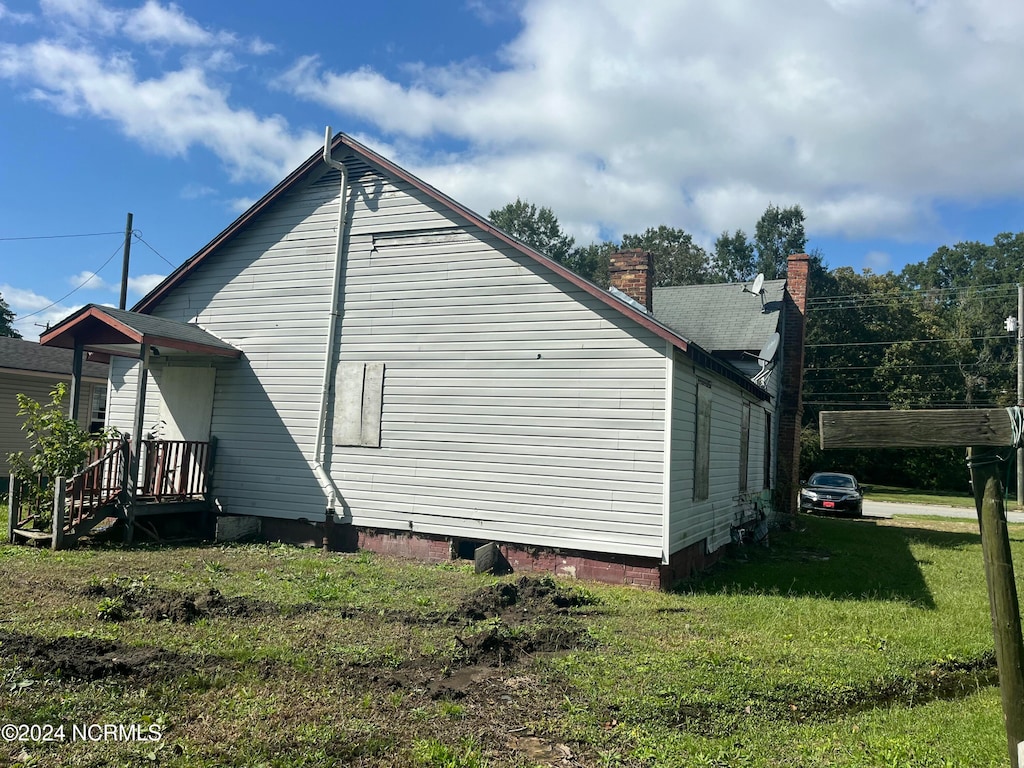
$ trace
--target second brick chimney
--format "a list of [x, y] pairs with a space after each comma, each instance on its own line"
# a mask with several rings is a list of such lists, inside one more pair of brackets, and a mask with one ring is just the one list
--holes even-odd
[[654, 279], [652, 254], [639, 249], [617, 251], [609, 256], [609, 268], [610, 285], [646, 307], [648, 311], [652, 311]]
[[777, 477], [778, 511], [793, 512], [797, 511], [797, 493], [800, 477], [799, 456], [803, 406], [802, 397], [802, 385], [804, 362], [804, 344], [809, 272], [809, 257], [805, 254], [793, 254], [788, 257], [782, 326], [782, 380], [777, 407], [778, 431]]

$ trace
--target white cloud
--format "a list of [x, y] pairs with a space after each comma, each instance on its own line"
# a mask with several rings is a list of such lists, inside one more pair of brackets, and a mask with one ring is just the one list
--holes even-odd
[[[139, 42], [155, 42], [193, 46], [201, 46], [211, 44], [215, 39], [214, 35], [201, 27], [197, 22], [185, 15], [179, 7], [172, 3], [167, 6], [163, 6], [153, 0], [148, 0], [142, 7], [126, 13], [124, 22], [123, 31], [128, 37]], [[228, 43], [234, 41], [230, 35], [221, 40]]]
[[[489, 68], [466, 62], [434, 69], [411, 61], [400, 80], [367, 67], [336, 72], [312, 55], [299, 59], [275, 84], [297, 96], [369, 122], [391, 145], [420, 147], [405, 154], [413, 170], [468, 204], [485, 209], [521, 195], [554, 208], [561, 219], [622, 232], [667, 222], [706, 233], [752, 226], [769, 202], [803, 204], [812, 234], [913, 236], [932, 224], [935, 199], [969, 201], [1024, 193], [1024, 102], [1014, 97], [1024, 65], [1024, 6], [992, 0], [882, 3], [860, 0], [734, 4], [671, 0], [636, 3], [594, 0], [583, 14], [572, 0], [531, 0], [521, 6], [522, 32], [501, 51], [501, 66]], [[467, 147], [459, 158], [429, 156], [429, 142], [446, 136]]]
[[[46, 15], [64, 25], [66, 31], [78, 34], [97, 33], [108, 35], [120, 34], [137, 43], [166, 46], [202, 47], [217, 46], [231, 47], [240, 44], [237, 36], [228, 31], [207, 29], [190, 17], [175, 3], [162, 4], [154, 0], [147, 0], [142, 6], [129, 9], [111, 8], [99, 0], [41, 0], [41, 7]], [[253, 53], [267, 51], [267, 44], [256, 38], [244, 44]]]
[[108, 9], [101, 3], [96, 0], [41, 0], [40, 5], [45, 15], [72, 25], [77, 29], [86, 31], [93, 30], [108, 34], [113, 33], [119, 25], [123, 17], [120, 12]]
[[189, 183], [180, 191], [179, 195], [182, 199], [191, 200], [208, 197], [217, 193], [215, 188], [203, 184]]
[[60, 321], [83, 305], [55, 303], [50, 299], [31, 290], [18, 288], [8, 284], [0, 284], [0, 294], [16, 316], [12, 326], [27, 339], [35, 341], [45, 328]]
[[273, 44], [256, 37], [249, 41], [247, 48], [250, 53], [260, 56], [268, 54], [276, 50], [278, 48]]
[[891, 257], [888, 253], [881, 251], [874, 250], [867, 253], [864, 257], [864, 263], [865, 267], [870, 269], [874, 272], [880, 274], [891, 270]]
[[70, 286], [74, 288], [80, 288], [86, 290], [105, 290], [116, 287], [107, 282], [101, 277], [95, 273], [88, 271], [83, 271], [74, 276], [69, 277], [67, 281]]
[[244, 197], [230, 200], [228, 208], [233, 212], [240, 214], [244, 212], [254, 205], [258, 198], [253, 198]]
[[128, 286], [129, 292], [140, 296], [148, 293], [166, 278], [166, 275], [156, 274], [144, 274], [129, 277]]
[[205, 147], [221, 159], [235, 180], [277, 181], [312, 152], [323, 141], [313, 132], [292, 132], [284, 118], [278, 115], [261, 116], [249, 109], [232, 107], [225, 89], [210, 84], [204, 71], [191, 65], [151, 79], [140, 79], [129, 59], [117, 56], [103, 57], [89, 49], [68, 47], [54, 41], [40, 41], [26, 45], [0, 45], [0, 76], [31, 86], [35, 97], [67, 115], [88, 115], [113, 121], [124, 134], [152, 150], [170, 155], [181, 155], [194, 147]]
[[7, 22], [13, 24], [26, 24], [34, 20], [33, 14], [28, 13], [11, 11], [4, 3], [0, 3], [0, 22]]

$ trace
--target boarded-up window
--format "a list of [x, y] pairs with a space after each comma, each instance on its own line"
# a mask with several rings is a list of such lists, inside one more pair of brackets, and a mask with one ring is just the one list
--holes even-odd
[[772, 418], [770, 412], [765, 411], [764, 451], [764, 488], [768, 489], [772, 488], [772, 461], [771, 457], [772, 449]]
[[750, 426], [751, 408], [749, 403], [743, 403], [741, 410], [740, 441], [739, 470], [739, 493], [745, 493], [748, 489], [748, 478], [749, 460]]
[[334, 444], [346, 446], [380, 447], [382, 402], [385, 363], [363, 363], [341, 362], [338, 368], [335, 391]]
[[698, 382], [697, 393], [696, 436], [694, 478], [694, 499], [698, 501], [705, 500], [709, 497], [710, 440], [711, 433], [712, 393], [710, 386], [702, 382]]

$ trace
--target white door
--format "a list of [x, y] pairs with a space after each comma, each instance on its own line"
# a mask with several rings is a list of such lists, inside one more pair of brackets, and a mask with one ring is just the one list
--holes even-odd
[[160, 423], [157, 434], [161, 440], [207, 441], [210, 435], [215, 376], [215, 368], [165, 367], [159, 379], [158, 387], [160, 394]]

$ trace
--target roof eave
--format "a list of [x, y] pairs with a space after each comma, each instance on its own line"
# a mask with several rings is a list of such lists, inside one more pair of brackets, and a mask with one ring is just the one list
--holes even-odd
[[[343, 146], [456, 212], [487, 233], [524, 254], [587, 293], [630, 318], [644, 328], [686, 353], [690, 352], [691, 344], [688, 340], [646, 313], [635, 309], [618, 300], [606, 291], [545, 255], [499, 229], [488, 220], [344, 133], [338, 133], [331, 142], [331, 152]], [[323, 150], [318, 150], [191, 258], [181, 265], [133, 307], [134, 312], [149, 313], [211, 253], [234, 237], [266, 208], [321, 164]], [[728, 365], [721, 373], [763, 400], [769, 400], [771, 395]]]

